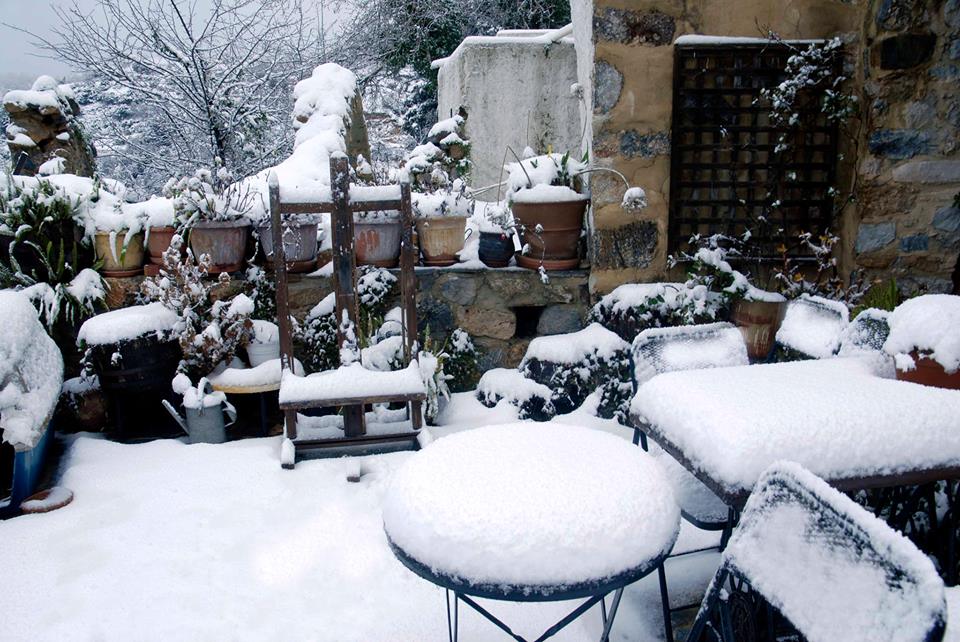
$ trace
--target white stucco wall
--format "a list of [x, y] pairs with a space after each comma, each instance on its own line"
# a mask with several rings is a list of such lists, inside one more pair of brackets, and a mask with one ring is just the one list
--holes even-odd
[[570, 5], [576, 51], [578, 83], [583, 87], [585, 100], [581, 104], [580, 111], [581, 119], [587, 119], [582, 151], [589, 153], [592, 159], [593, 76], [594, 66], [593, 18], [593, 0], [571, 0]]
[[[581, 145], [580, 101], [570, 92], [571, 85], [577, 82], [577, 56], [572, 38], [568, 37], [547, 46], [511, 31], [500, 37], [468, 37], [438, 70], [438, 116], [445, 119], [464, 105], [467, 112], [466, 134], [471, 143], [471, 158], [474, 164], [471, 183], [475, 188], [499, 182], [505, 150], [509, 146], [519, 154], [528, 145], [538, 152], [545, 152], [549, 144], [556, 153], [569, 150], [578, 156]], [[482, 200], [496, 200], [496, 190], [480, 195]], [[529, 32], [532, 38], [538, 32]]]

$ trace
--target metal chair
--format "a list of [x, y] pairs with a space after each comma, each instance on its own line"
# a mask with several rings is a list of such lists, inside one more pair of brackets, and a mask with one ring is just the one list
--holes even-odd
[[738, 527], [723, 554], [721, 565], [707, 590], [687, 642], [751, 642], [755, 640], [803, 639], [812, 642], [939, 642], [943, 638], [946, 622], [944, 586], [929, 558], [897, 532], [801, 466], [791, 462], [777, 462], [763, 474], [748, 501]]
[[[633, 342], [634, 379], [637, 387], [658, 374], [672, 371], [745, 365], [749, 364], [747, 350], [740, 331], [729, 323], [708, 324], [667, 328], [653, 328], [642, 331]], [[719, 549], [714, 547], [702, 548], [671, 555], [677, 557], [711, 550], [722, 550], [730, 533], [731, 517], [730, 508], [697, 478], [672, 457], [662, 452], [655, 453], [670, 481], [683, 518], [698, 528], [710, 531], [723, 531]], [[663, 565], [658, 569], [665, 630], [668, 641], [673, 639], [671, 616], [673, 612], [689, 609], [697, 605], [691, 604], [671, 608], [665, 572]], [[634, 424], [634, 443], [648, 450], [646, 435]]]
[[824, 358], [835, 355], [840, 347], [841, 339], [849, 322], [849, 314], [845, 305], [840, 302], [826, 299], [822, 297], [804, 294], [789, 303], [782, 323], [776, 335], [775, 355], [777, 361], [791, 361]]

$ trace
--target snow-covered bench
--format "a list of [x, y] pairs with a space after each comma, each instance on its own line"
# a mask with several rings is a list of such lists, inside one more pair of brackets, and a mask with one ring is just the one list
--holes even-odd
[[810, 642], [936, 642], [943, 638], [946, 619], [944, 586], [931, 561], [905, 538], [798, 464], [780, 461], [766, 470], [747, 504], [740, 525], [723, 554], [721, 566], [708, 589], [696, 621], [686, 641], [717, 640], [728, 642], [747, 639], [750, 630], [766, 639], [791, 639], [792, 628]]

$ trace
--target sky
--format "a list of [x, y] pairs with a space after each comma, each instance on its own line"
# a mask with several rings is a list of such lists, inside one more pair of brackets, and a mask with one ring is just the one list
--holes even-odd
[[[54, 39], [53, 28], [58, 20], [53, 7], [69, 8], [74, 5], [74, 0], [0, 0], [0, 22], [5, 23], [0, 25], [0, 89], [20, 88], [29, 85], [36, 76], [44, 74], [67, 79], [73, 72], [70, 67], [61, 61], [43, 57], [44, 53], [33, 44], [36, 39], [11, 27], [15, 27], [29, 31], [43, 37]], [[97, 5], [99, 0], [76, 0], [76, 4], [84, 11], [92, 11]], [[211, 0], [195, 0], [199, 10], [202, 14], [211, 4]]]

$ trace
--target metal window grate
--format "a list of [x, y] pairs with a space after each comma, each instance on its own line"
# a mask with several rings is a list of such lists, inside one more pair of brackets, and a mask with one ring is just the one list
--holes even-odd
[[[758, 44], [704, 44], [675, 46], [675, 60], [671, 168], [669, 244], [671, 252], [686, 248], [692, 234], [740, 236], [749, 228], [761, 257], [777, 257], [776, 247], [783, 239], [795, 240], [801, 232], [822, 233], [830, 225], [833, 209], [832, 188], [836, 182], [837, 127], [828, 123], [820, 109], [820, 95], [803, 95], [798, 106], [799, 126], [789, 129], [771, 124], [769, 107], [760, 97], [760, 91], [783, 82], [791, 48], [781, 43]], [[780, 133], [788, 133], [790, 145], [786, 152], [775, 151]], [[802, 247], [794, 253], [802, 256]]]

